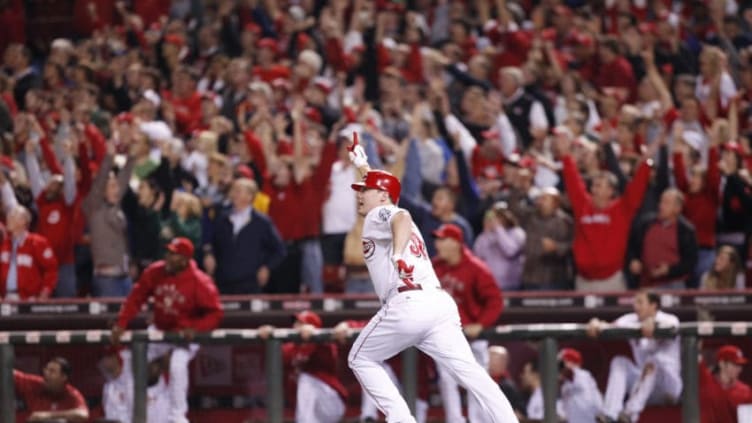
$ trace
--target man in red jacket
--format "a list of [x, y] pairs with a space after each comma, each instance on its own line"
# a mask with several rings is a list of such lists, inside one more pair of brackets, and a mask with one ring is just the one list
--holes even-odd
[[[116, 324], [112, 329], [112, 341], [117, 344], [128, 324], [137, 314], [150, 296], [154, 298], [154, 324], [160, 331], [178, 331], [190, 342], [195, 331], [209, 331], [215, 329], [219, 324], [223, 314], [217, 290], [209, 276], [202, 272], [192, 259], [194, 255], [194, 246], [188, 238], [179, 237], [173, 239], [166, 247], [168, 251], [164, 260], [156, 262], [146, 268], [123, 305]], [[188, 410], [187, 398], [188, 384], [188, 364], [198, 350], [198, 344], [181, 345], [149, 344], [153, 356], [157, 356], [161, 353], [170, 354], [169, 378], [170, 408], [169, 423], [188, 423], [185, 415]]]
[[61, 357], [54, 357], [43, 368], [42, 376], [29, 374], [17, 370], [13, 370], [14, 386], [16, 391], [22, 398], [31, 414], [28, 419], [29, 422], [48, 421], [80, 422], [88, 421], [89, 411], [83, 396], [77, 389], [68, 383], [72, 370], [67, 360]]
[[574, 215], [575, 227], [573, 250], [577, 272], [575, 288], [579, 291], [622, 291], [627, 289], [622, 269], [626, 252], [628, 238], [632, 221], [641, 204], [649, 183], [651, 160], [647, 159], [640, 164], [622, 196], [616, 198], [617, 178], [609, 172], [602, 172], [593, 178], [589, 193], [581, 176], [574, 158], [570, 154], [571, 140], [559, 140], [558, 151], [563, 153], [563, 177]]
[[752, 402], [752, 388], [738, 379], [743, 367], [748, 361], [744, 356], [740, 348], [733, 345], [723, 345], [716, 351], [717, 371], [714, 375], [704, 362], [700, 362], [700, 390], [701, 422], [706, 423], [733, 423], [737, 421], [737, 409], [739, 405]]
[[[297, 375], [296, 404], [296, 421], [313, 421], [321, 423], [337, 423], [343, 418], [345, 411], [345, 402], [348, 392], [337, 376], [338, 349], [337, 345], [331, 342], [325, 343], [314, 343], [306, 342], [316, 329], [322, 328], [322, 322], [320, 316], [311, 311], [303, 311], [294, 315], [294, 323], [293, 328], [299, 330], [303, 343], [287, 342], [282, 347], [283, 359], [286, 367]], [[268, 325], [259, 327], [259, 336], [265, 340], [270, 336], [274, 328]]]
[[0, 298], [11, 299], [47, 299], [54, 290], [58, 279], [57, 261], [54, 253], [45, 236], [28, 232], [31, 216], [29, 212], [24, 206], [18, 205], [7, 215], [7, 230], [10, 235], [4, 239], [0, 251], [0, 292]]
[[[459, 226], [452, 224], [443, 224], [433, 234], [436, 239], [437, 254], [433, 259], [434, 268], [443, 288], [451, 294], [457, 304], [465, 334], [471, 341], [470, 345], [476, 359], [484, 368], [489, 368], [488, 340], [477, 339], [482, 330], [495, 324], [503, 308], [502, 294], [489, 268], [464, 245], [464, 234]], [[460, 397], [457, 383], [449, 371], [437, 364], [440, 381], [439, 386], [445, 411], [446, 421], [451, 423], [464, 422]], [[468, 396], [468, 417], [471, 422], [489, 421], [474, 396]]]

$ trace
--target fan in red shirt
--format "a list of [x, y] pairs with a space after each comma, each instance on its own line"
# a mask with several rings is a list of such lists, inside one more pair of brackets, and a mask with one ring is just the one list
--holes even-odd
[[[435, 272], [443, 288], [455, 299], [466, 336], [472, 340], [470, 345], [476, 359], [484, 368], [488, 368], [488, 340], [477, 339], [483, 329], [495, 325], [503, 308], [502, 294], [489, 268], [464, 245], [464, 236], [461, 228], [453, 224], [444, 224], [434, 232], [437, 254], [432, 260]], [[447, 421], [463, 421], [462, 407], [457, 383], [447, 369], [437, 366], [439, 375], [439, 385]], [[471, 421], [483, 421], [486, 415], [481, 405], [471, 396], [468, 400], [468, 416]]]
[[740, 348], [733, 345], [723, 345], [716, 352], [717, 365], [715, 375], [704, 362], [700, 363], [700, 375], [699, 383], [702, 388], [700, 392], [701, 419], [702, 423], [737, 423], [737, 407], [741, 404], [752, 403], [752, 390], [749, 385], [738, 380], [743, 366], [747, 361]]
[[[344, 415], [347, 396], [347, 390], [337, 377], [338, 346], [333, 343], [315, 343], [307, 342], [317, 329], [322, 327], [321, 317], [311, 311], [303, 311], [294, 315], [293, 328], [299, 330], [303, 343], [288, 342], [282, 346], [283, 360], [292, 378], [296, 380], [296, 421], [303, 421], [308, 420], [323, 423], [335, 423], [340, 421]], [[259, 336], [265, 340], [270, 336], [274, 328], [268, 325], [259, 327]]]
[[600, 66], [594, 82], [598, 88], [602, 89], [606, 87], [617, 88], [623, 90], [630, 101], [635, 98], [637, 85], [636, 79], [631, 65], [627, 59], [620, 55], [619, 42], [615, 38], [609, 37], [602, 42], [599, 48], [599, 52]]
[[7, 215], [7, 230], [10, 235], [4, 239], [0, 251], [0, 291], [0, 297], [19, 299], [48, 298], [54, 290], [58, 279], [58, 264], [51, 246], [45, 237], [28, 231], [31, 218], [29, 211], [23, 206], [18, 205]]
[[46, 365], [41, 376], [29, 374], [16, 370], [13, 373], [15, 389], [25, 402], [27, 408], [31, 413], [27, 421], [52, 421], [79, 422], [88, 421], [89, 411], [82, 395], [77, 389], [68, 383], [71, 372], [71, 367], [67, 360], [59, 356], [50, 360]]
[[[173, 239], [166, 247], [168, 251], [164, 260], [156, 262], [146, 268], [122, 307], [116, 324], [112, 329], [112, 341], [117, 344], [127, 325], [138, 313], [149, 297], [153, 297], [154, 309], [153, 321], [156, 328], [162, 331], [178, 331], [190, 342], [195, 331], [210, 331], [218, 327], [223, 314], [217, 289], [210, 277], [200, 270], [194, 261], [194, 246], [188, 238], [179, 237]], [[188, 386], [188, 364], [198, 350], [198, 344], [180, 345], [158, 344], [151, 343], [149, 347], [154, 357], [170, 353], [169, 379], [170, 403], [169, 422], [187, 423], [185, 416], [188, 410], [187, 398]]]
[[172, 90], [163, 94], [164, 100], [167, 104], [171, 105], [177, 130], [182, 135], [189, 135], [195, 130], [199, 129], [202, 121], [201, 95], [196, 89], [198, 77], [193, 71], [186, 67], [180, 67], [173, 73]]

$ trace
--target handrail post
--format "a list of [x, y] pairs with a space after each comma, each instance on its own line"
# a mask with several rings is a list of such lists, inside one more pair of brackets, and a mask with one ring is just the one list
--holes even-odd
[[556, 403], [558, 387], [558, 377], [557, 358], [558, 348], [556, 338], [548, 337], [542, 340], [542, 346], [539, 357], [539, 366], [541, 377], [543, 398], [544, 402], [544, 423], [558, 423], [558, 418], [556, 408]]
[[415, 415], [416, 410], [417, 392], [417, 376], [418, 366], [417, 349], [414, 347], [410, 347], [402, 352], [402, 383], [404, 396], [412, 415]]
[[682, 404], [682, 419], [683, 423], [700, 423], [699, 396], [698, 342], [697, 336], [690, 336], [681, 337], [682, 351], [682, 371], [683, 387], [681, 400]]
[[147, 418], [147, 375], [148, 371], [147, 354], [147, 342], [140, 340], [134, 340], [131, 345], [133, 381], [133, 388], [134, 392], [133, 401], [133, 419], [134, 423], [145, 423]]
[[281, 341], [272, 337], [265, 342], [266, 350], [265, 360], [266, 368], [267, 398], [267, 421], [274, 423], [282, 423], [284, 415], [283, 390], [283, 370]]
[[16, 410], [15, 397], [15, 391], [13, 375], [14, 361], [14, 346], [11, 344], [0, 345], [0, 421], [10, 423], [15, 423], [15, 414]]

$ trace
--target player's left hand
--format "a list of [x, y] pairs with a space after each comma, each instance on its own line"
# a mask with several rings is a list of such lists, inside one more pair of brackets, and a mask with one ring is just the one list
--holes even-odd
[[472, 323], [474, 324], [469, 324], [464, 327], [463, 330], [466, 336], [471, 339], [476, 339], [481, 333], [483, 329], [482, 325], [478, 323]]

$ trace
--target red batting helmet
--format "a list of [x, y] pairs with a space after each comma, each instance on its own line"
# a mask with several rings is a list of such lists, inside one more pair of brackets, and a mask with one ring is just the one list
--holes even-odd
[[320, 317], [314, 312], [306, 310], [295, 314], [295, 319], [301, 323], [308, 324], [312, 325], [317, 328], [322, 328], [322, 321]]
[[381, 170], [370, 170], [364, 177], [362, 182], [353, 183], [351, 186], [353, 190], [360, 191], [364, 189], [375, 189], [387, 192], [392, 202], [396, 204], [399, 198], [401, 189], [401, 183], [395, 176], [388, 172]]

